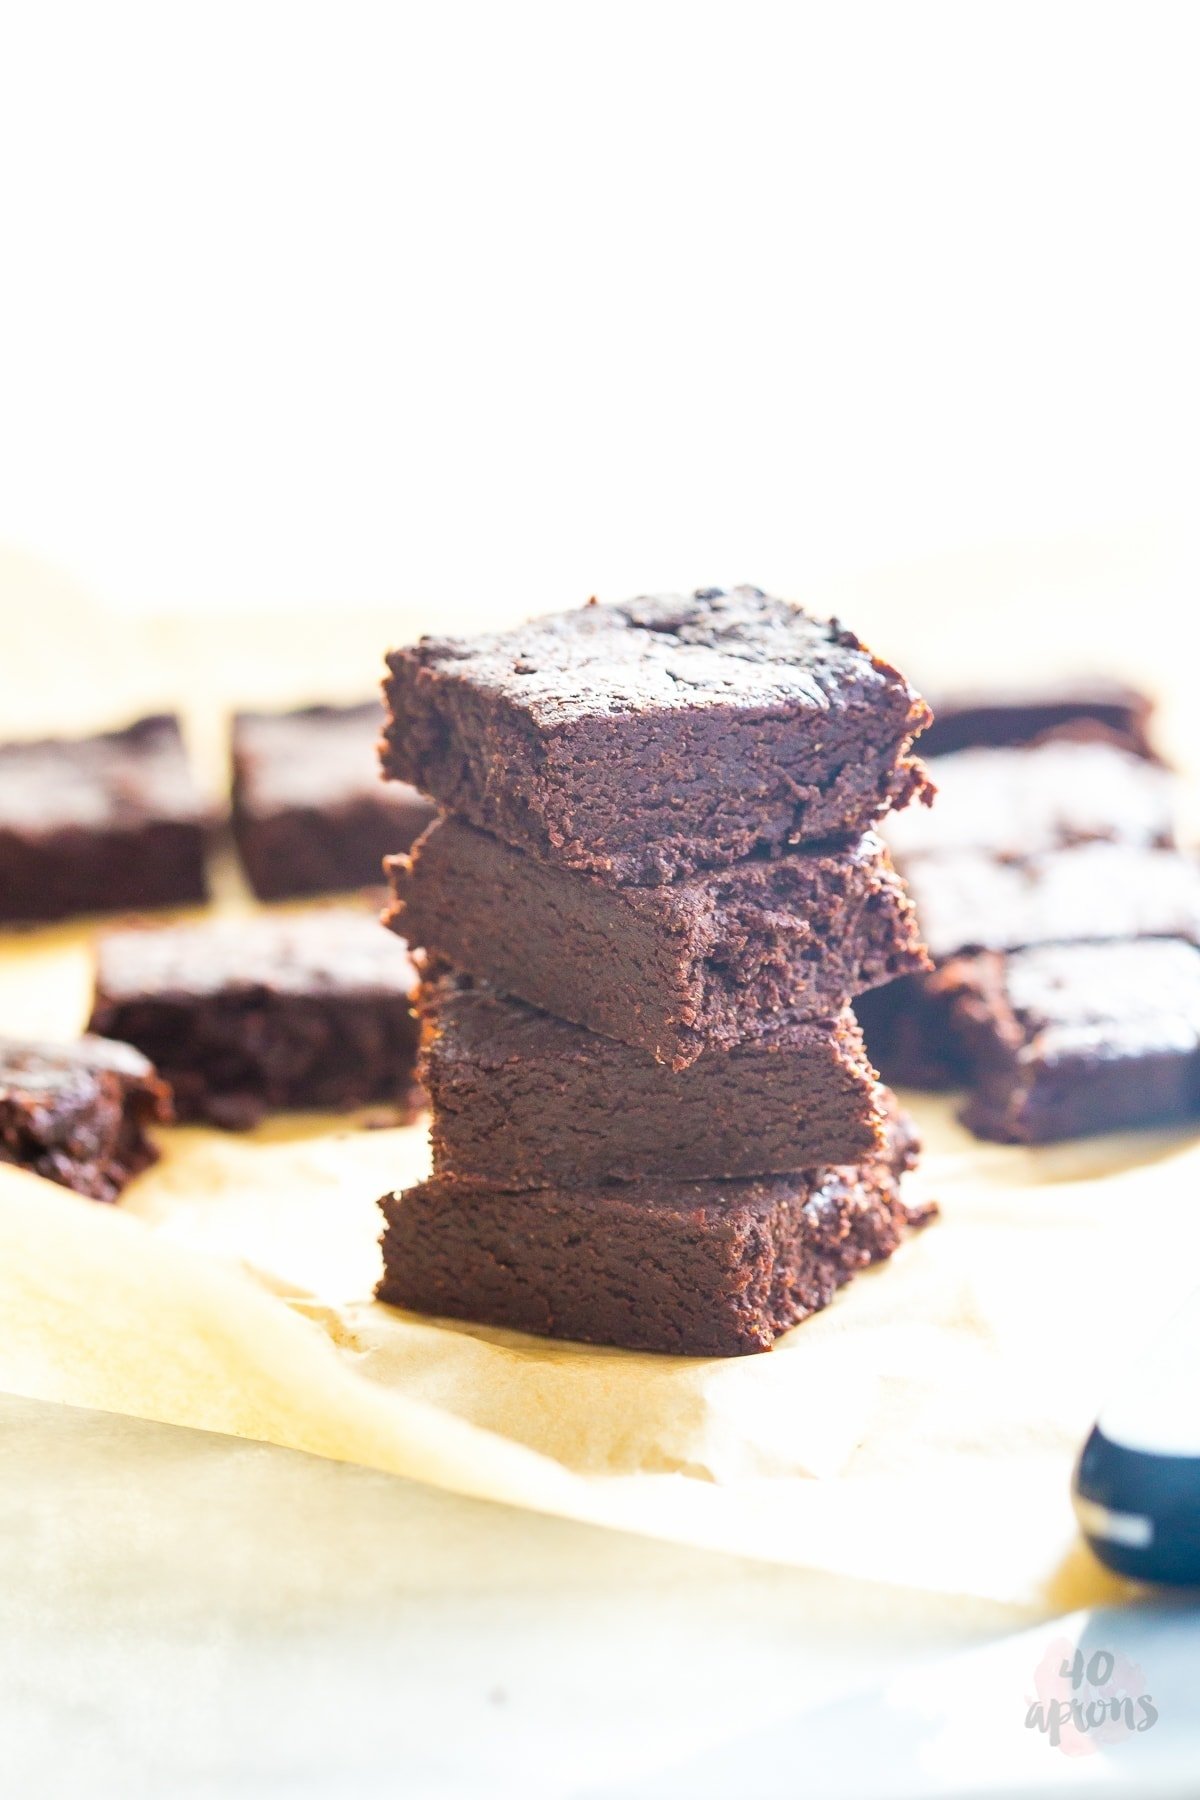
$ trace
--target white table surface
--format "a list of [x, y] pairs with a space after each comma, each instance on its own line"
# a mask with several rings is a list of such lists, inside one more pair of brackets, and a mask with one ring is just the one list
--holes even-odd
[[652, 1542], [454, 1496], [381, 1474], [248, 1442], [0, 1395], [0, 1598], [0, 1793], [32, 1800], [59, 1794], [111, 1800], [219, 1794], [223, 1800], [262, 1795], [565, 1796], [611, 1782], [653, 1779], [655, 1769], [953, 1650], [993, 1642], [1029, 1622], [1004, 1608], [920, 1596], [910, 1609], [889, 1589]]
[[0, 1794], [28, 1800], [158, 1800], [211, 1795], [230, 1800], [277, 1794], [324, 1800], [387, 1792], [416, 1797], [721, 1795], [739, 1791], [834, 1795], [1056, 1794], [1081, 1787], [1113, 1796], [1189, 1795], [1200, 1760], [1200, 1611], [1188, 1607], [1108, 1609], [1095, 1629], [1139, 1658], [1166, 1704], [1157, 1735], [1110, 1757], [1067, 1759], [1023, 1731], [1024, 1694], [1040, 1655], [1064, 1628], [993, 1606], [914, 1595], [828, 1576], [682, 1549], [455, 1496], [379, 1473], [230, 1438], [0, 1395], [0, 1648]]

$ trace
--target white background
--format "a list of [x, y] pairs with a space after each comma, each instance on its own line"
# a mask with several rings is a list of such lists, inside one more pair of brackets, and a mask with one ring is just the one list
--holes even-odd
[[679, 583], [753, 579], [796, 595], [828, 575], [988, 540], [1110, 530], [1185, 511], [1198, 490], [1197, 7], [1017, 0], [803, 5], [670, 3], [422, 4], [0, 0], [0, 542], [51, 560], [108, 600], [141, 607], [401, 603], [428, 615], [486, 599], [524, 610]]

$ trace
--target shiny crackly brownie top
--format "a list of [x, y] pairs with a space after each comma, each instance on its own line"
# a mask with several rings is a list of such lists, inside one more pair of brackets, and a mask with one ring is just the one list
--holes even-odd
[[463, 639], [424, 638], [413, 650], [390, 653], [393, 669], [406, 657], [441, 673], [466, 677], [474, 685], [501, 693], [545, 723], [575, 715], [657, 707], [806, 705], [819, 712], [831, 709], [840, 699], [907, 685], [895, 669], [873, 655], [835, 621], [818, 620], [795, 605], [747, 586], [730, 590], [706, 589], [684, 596], [649, 596], [618, 604], [596, 604], [536, 619], [506, 632]]

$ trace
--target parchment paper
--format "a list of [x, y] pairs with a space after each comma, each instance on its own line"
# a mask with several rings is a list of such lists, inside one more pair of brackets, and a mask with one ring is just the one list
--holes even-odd
[[[764, 1558], [1042, 1609], [1095, 1602], [1114, 1586], [1077, 1542], [1067, 1495], [1071, 1464], [1109, 1379], [1138, 1336], [1193, 1286], [1200, 1242], [1200, 1148], [1190, 1135], [1139, 1135], [1032, 1153], [978, 1145], [954, 1124], [946, 1102], [914, 1102], [929, 1148], [914, 1190], [938, 1197], [944, 1217], [764, 1356], [724, 1361], [663, 1358], [563, 1345], [420, 1319], [374, 1305], [378, 1194], [419, 1177], [426, 1164], [424, 1129], [365, 1129], [358, 1120], [307, 1118], [271, 1122], [243, 1137], [185, 1128], [161, 1133], [162, 1162], [132, 1185], [120, 1209], [104, 1209], [14, 1169], [0, 1167], [0, 1388], [250, 1436], [407, 1474], [460, 1491]], [[0, 947], [0, 1031], [69, 1037], [87, 1016], [90, 926], [8, 934]], [[166, 665], [187, 667], [200, 741], [220, 743], [211, 696], [234, 678], [168, 636], [140, 664], [139, 702], [162, 696]], [[363, 689], [362, 634], [325, 659], [319, 635], [306, 654], [325, 682], [274, 666], [251, 697], [298, 698]], [[116, 690], [97, 700], [84, 658], [73, 692], [90, 694], [94, 723], [124, 710]], [[250, 905], [226, 875], [223, 906]]]
[[[725, 1361], [663, 1358], [571, 1346], [420, 1320], [369, 1301], [378, 1262], [374, 1198], [385, 1186], [417, 1176], [426, 1156], [422, 1130], [348, 1130], [344, 1122], [308, 1120], [241, 1140], [197, 1129], [163, 1133], [164, 1157], [114, 1213], [12, 1169], [0, 1169], [0, 1384], [11, 1391], [243, 1434], [397, 1471], [469, 1492], [711, 1546], [880, 1579], [1034, 1605], [1095, 1600], [1109, 1584], [1075, 1543], [1066, 1490], [1072, 1460], [1129, 1327], [1151, 1322], [1190, 1286], [1200, 1234], [1195, 1198], [1200, 1152], [1167, 1138], [1037, 1155], [946, 1148], [929, 1156], [924, 1184], [941, 1197], [944, 1219], [765, 1356]], [[0, 1003], [8, 1020], [8, 956], [0, 965]], [[940, 1140], [953, 1136], [925, 1106]]]

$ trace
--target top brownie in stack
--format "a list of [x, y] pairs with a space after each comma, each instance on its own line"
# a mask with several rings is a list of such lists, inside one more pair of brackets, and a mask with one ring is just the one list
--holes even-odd
[[434, 638], [389, 654], [386, 693], [391, 712], [382, 753], [385, 774], [416, 786], [463, 819], [538, 858], [618, 883], [648, 885], [806, 842], [857, 837], [884, 813], [928, 792], [924, 771], [908, 750], [931, 714], [904, 678], [835, 622], [817, 621], [797, 607], [747, 587], [586, 607], [473, 641]]
[[398, 903], [387, 919], [414, 946], [563, 1018], [640, 1048], [677, 1069], [798, 1019], [833, 1018], [862, 990], [927, 966], [910, 905], [880, 842], [866, 827], [892, 804], [927, 790], [923, 769], [908, 750], [928, 711], [903, 678], [844, 631], [752, 589], [589, 607], [471, 643], [430, 642], [392, 654], [384, 768], [433, 794], [455, 811], [389, 867]]

